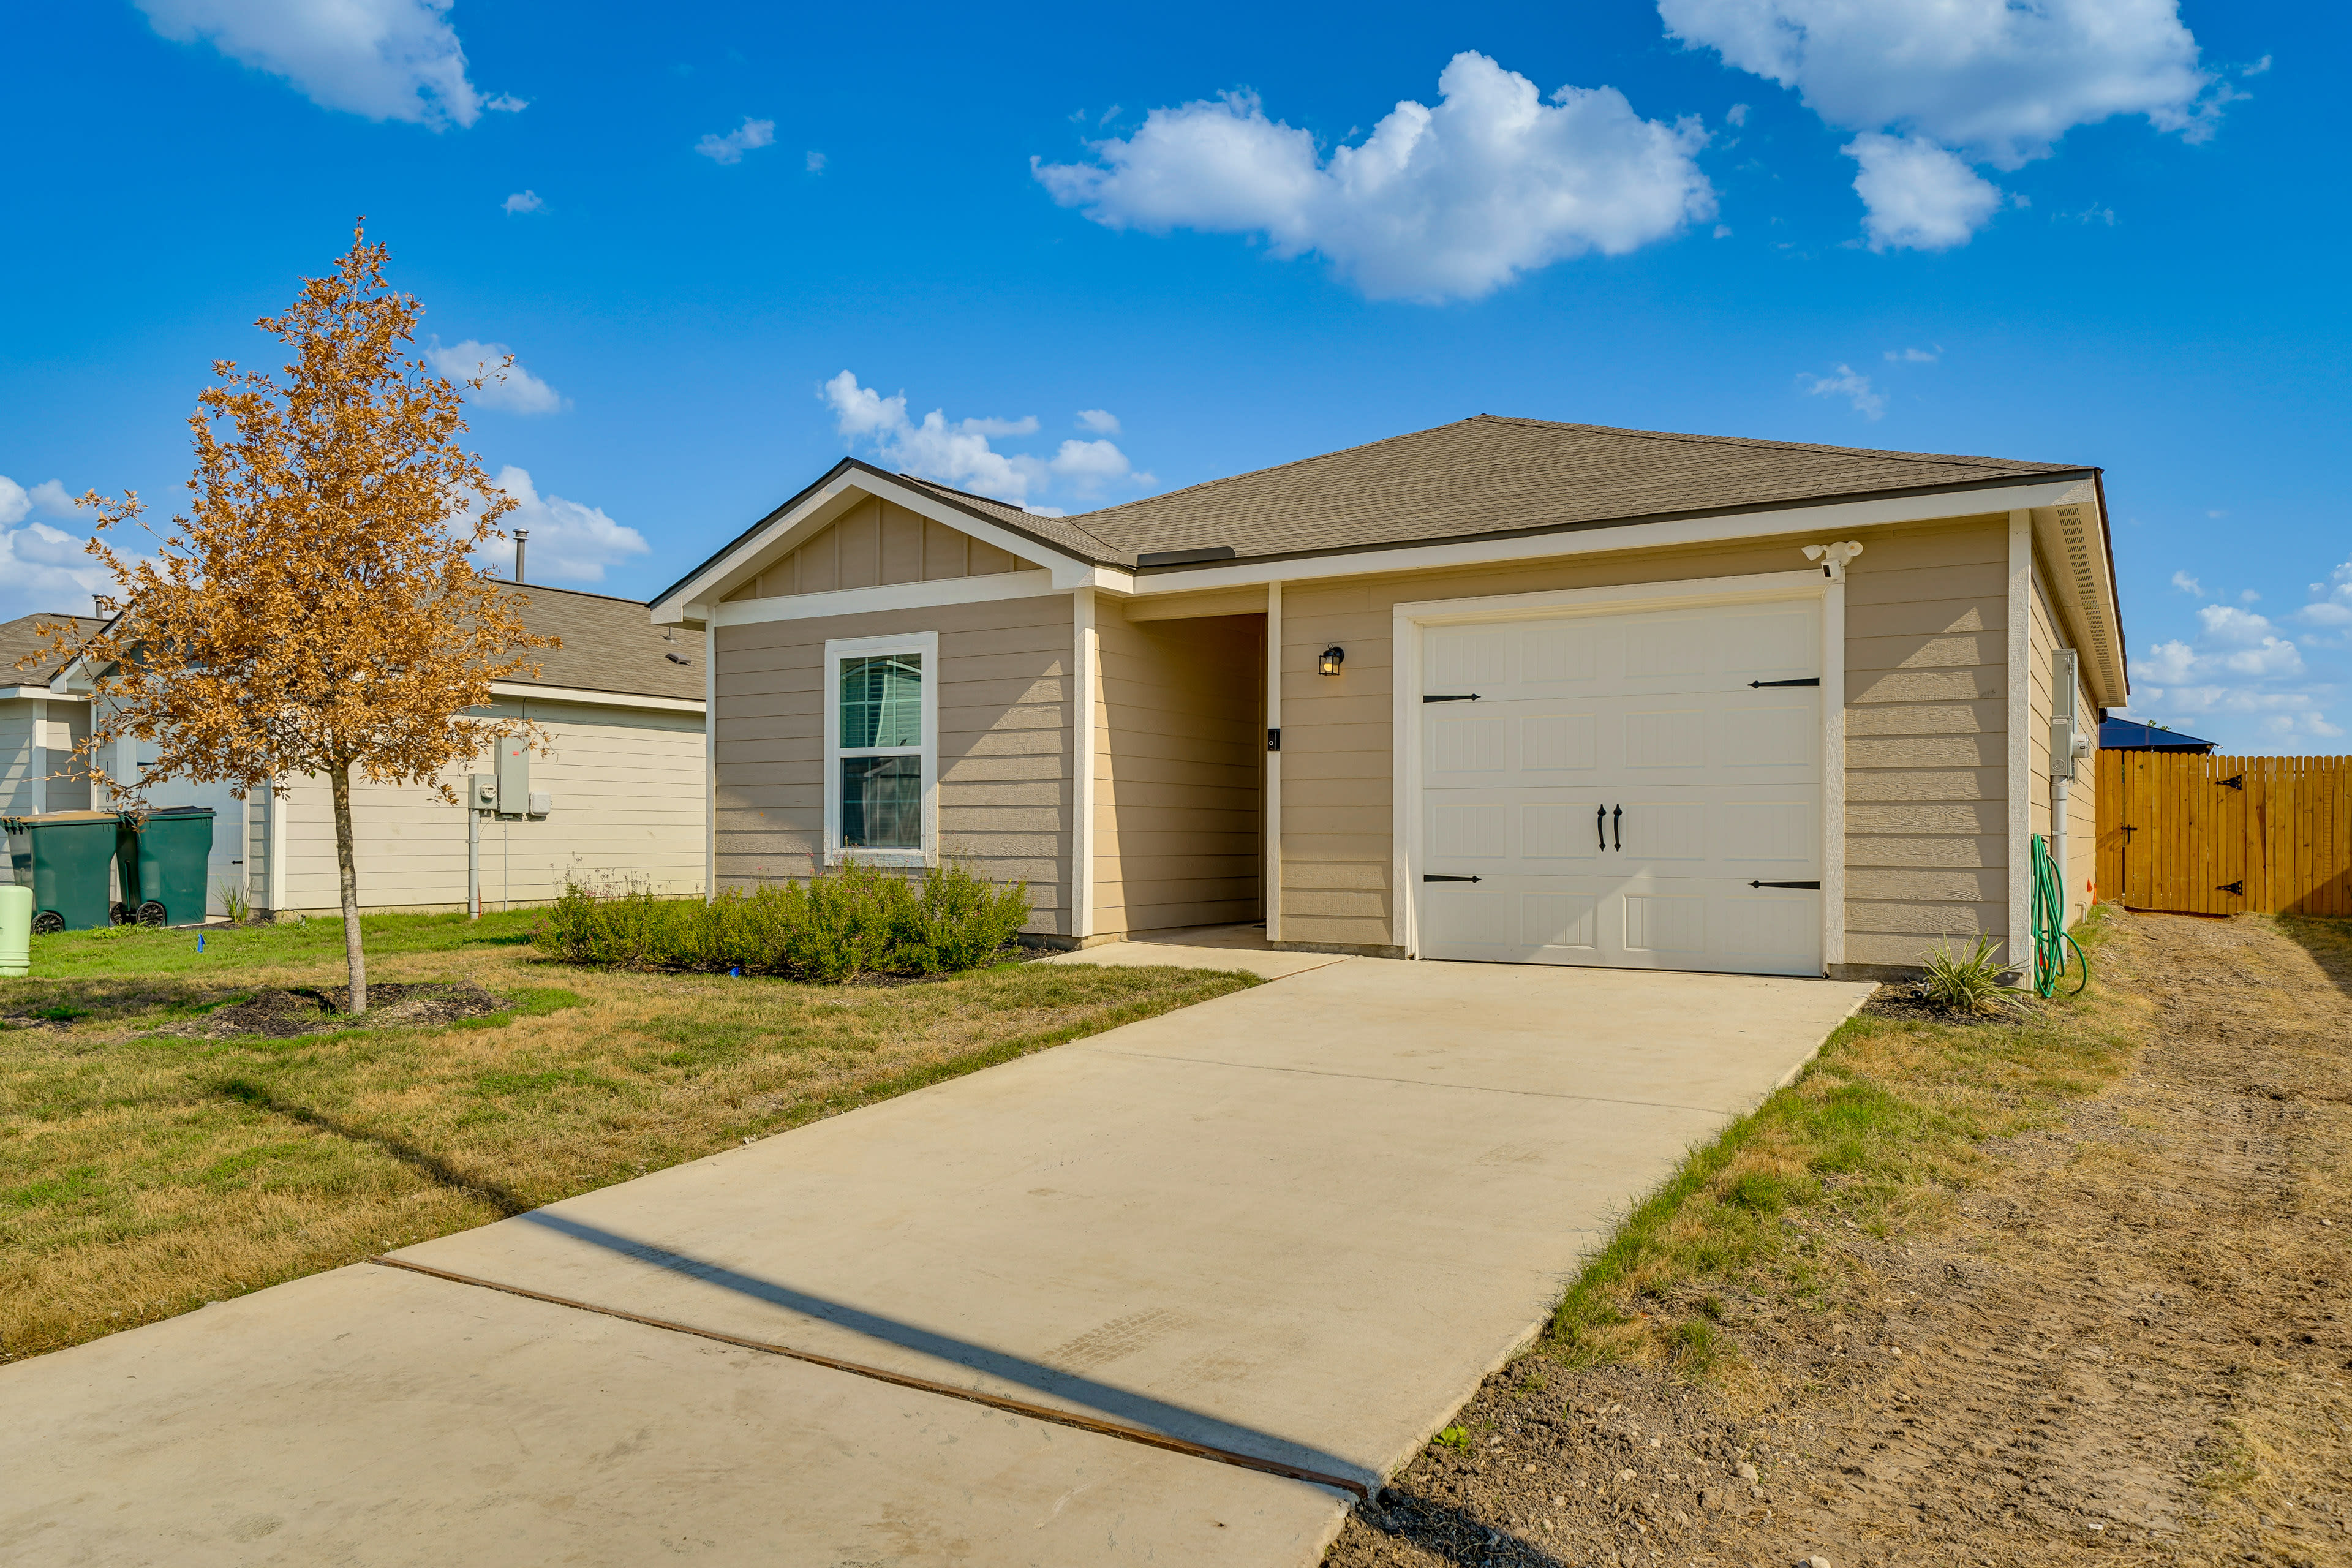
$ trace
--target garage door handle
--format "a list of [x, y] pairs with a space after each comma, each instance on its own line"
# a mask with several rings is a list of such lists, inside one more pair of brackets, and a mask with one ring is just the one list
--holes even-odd
[[1614, 848], [1619, 852], [1622, 850], [1622, 806], [1616, 806], [1612, 813], [1612, 827], [1615, 841]]
[[1606, 830], [1607, 806], [1596, 805], [1596, 831], [1598, 850], [1605, 851], [1608, 847]]
[[1752, 880], [1748, 885], [1753, 889], [1769, 888], [1819, 890], [1821, 887], [1820, 881], [1770, 881]]
[[1819, 677], [1779, 680], [1756, 680], [1750, 682], [1750, 689], [1790, 687], [1818, 687], [1822, 683]]
[[1477, 693], [1465, 694], [1433, 695], [1425, 694], [1422, 700], [1424, 703], [1463, 701], [1473, 701], [1480, 700]]
[[1465, 876], [1433, 874], [1424, 874], [1422, 879], [1424, 883], [1433, 883], [1479, 882], [1482, 879], [1475, 875]]

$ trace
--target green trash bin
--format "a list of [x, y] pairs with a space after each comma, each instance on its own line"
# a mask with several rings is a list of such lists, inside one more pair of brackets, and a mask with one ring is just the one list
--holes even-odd
[[116, 812], [63, 811], [0, 819], [0, 830], [5, 830], [13, 880], [33, 892], [32, 931], [44, 933], [101, 927], [110, 924], [109, 870], [115, 855], [121, 816]]
[[215, 810], [209, 807], [184, 806], [120, 815], [117, 854], [121, 901], [130, 920], [145, 926], [200, 925], [205, 918], [208, 862], [213, 842]]

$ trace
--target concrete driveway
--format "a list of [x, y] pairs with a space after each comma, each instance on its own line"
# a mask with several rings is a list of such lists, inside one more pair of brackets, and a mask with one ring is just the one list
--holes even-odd
[[[1791, 1076], [1870, 987], [1784, 979], [1345, 960], [397, 1255], [433, 1268], [1059, 1410], [1366, 1483], [1389, 1474], [1536, 1328], [1585, 1250], [1685, 1152]], [[1346, 1493], [643, 1323], [364, 1264], [0, 1370], [0, 1558], [56, 1563], [637, 1563], [668, 1556], [760, 1563], [1314, 1563], [1342, 1517]], [[1291, 957], [1219, 948], [1151, 957], [1284, 969]]]

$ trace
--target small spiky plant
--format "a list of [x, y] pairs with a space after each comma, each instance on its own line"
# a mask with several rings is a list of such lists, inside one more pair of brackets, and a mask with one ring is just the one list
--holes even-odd
[[1922, 998], [1948, 1011], [1983, 1016], [2022, 1009], [2023, 1004], [2011, 984], [2020, 966], [2000, 963], [1996, 955], [1996, 944], [1990, 935], [1980, 935], [1966, 952], [1958, 952], [1943, 943], [1925, 957], [1926, 976], [1919, 985]]

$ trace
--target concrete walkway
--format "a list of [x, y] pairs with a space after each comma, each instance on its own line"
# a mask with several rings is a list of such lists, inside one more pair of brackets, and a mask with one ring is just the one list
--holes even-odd
[[[1870, 987], [1807, 981], [1356, 960], [1325, 963], [1258, 987], [402, 1253], [427, 1266], [1015, 1398], [1339, 1475], [1375, 1481], [1402, 1462], [1539, 1322], [1585, 1249], [1683, 1153], [1790, 1077]], [[1342, 1515], [1339, 1493], [652, 1327], [377, 1267], [359, 1265], [0, 1371], [0, 1558], [58, 1563], [637, 1563], [666, 1555], [758, 1563], [1314, 1563]]]

